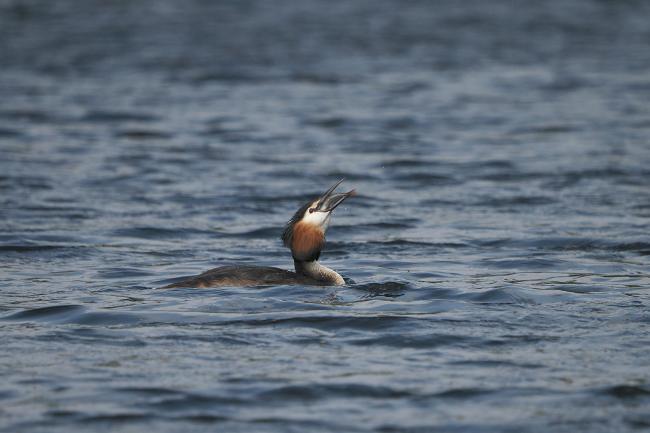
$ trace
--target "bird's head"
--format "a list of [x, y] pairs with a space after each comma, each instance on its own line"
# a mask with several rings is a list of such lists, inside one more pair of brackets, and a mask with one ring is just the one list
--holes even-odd
[[291, 249], [294, 260], [301, 261], [314, 261], [318, 259], [322, 248], [325, 242], [325, 233], [327, 229], [331, 215], [334, 209], [349, 197], [355, 195], [355, 189], [345, 193], [334, 193], [334, 191], [341, 183], [343, 179], [335, 184], [317, 199], [307, 203], [298, 210], [287, 224], [282, 235], [282, 239], [285, 246]]

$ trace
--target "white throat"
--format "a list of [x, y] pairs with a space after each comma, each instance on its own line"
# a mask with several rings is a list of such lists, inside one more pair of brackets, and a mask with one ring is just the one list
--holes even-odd
[[345, 282], [341, 275], [335, 271], [321, 264], [317, 261], [304, 262], [298, 261], [294, 261], [295, 269], [297, 273], [302, 274], [331, 285], [344, 285]]

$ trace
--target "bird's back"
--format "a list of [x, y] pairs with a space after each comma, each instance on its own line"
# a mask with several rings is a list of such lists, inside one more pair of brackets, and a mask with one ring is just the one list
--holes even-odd
[[161, 288], [195, 287], [200, 288], [230, 286], [253, 286], [276, 285], [322, 285], [323, 282], [287, 270], [271, 267], [244, 265], [230, 265], [211, 269], [198, 275], [189, 277]]

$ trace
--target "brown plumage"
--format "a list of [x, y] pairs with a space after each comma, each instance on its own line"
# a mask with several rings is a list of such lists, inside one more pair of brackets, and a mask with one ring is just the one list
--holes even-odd
[[292, 234], [290, 247], [292, 252], [293, 258], [300, 261], [313, 261], [318, 259], [325, 242], [325, 234], [322, 229], [311, 224], [300, 221], [294, 225]]

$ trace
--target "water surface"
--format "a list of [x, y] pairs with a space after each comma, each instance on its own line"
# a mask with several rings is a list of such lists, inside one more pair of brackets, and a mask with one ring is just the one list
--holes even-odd
[[[588, 432], [635, 431], [650, 428], [650, 234], [650, 27], [648, 3], [574, 0], [536, 3], [424, 1], [294, 1], [164, 2], [11, 2], [0, 3], [0, 376], [0, 431], [13, 432], [163, 431], [296, 432]], [[291, 268], [290, 256], [278, 240], [284, 223], [298, 207], [342, 177], [360, 194], [336, 209], [322, 261], [352, 281], [342, 288], [286, 287], [153, 290], [172, 279], [230, 262]]]

